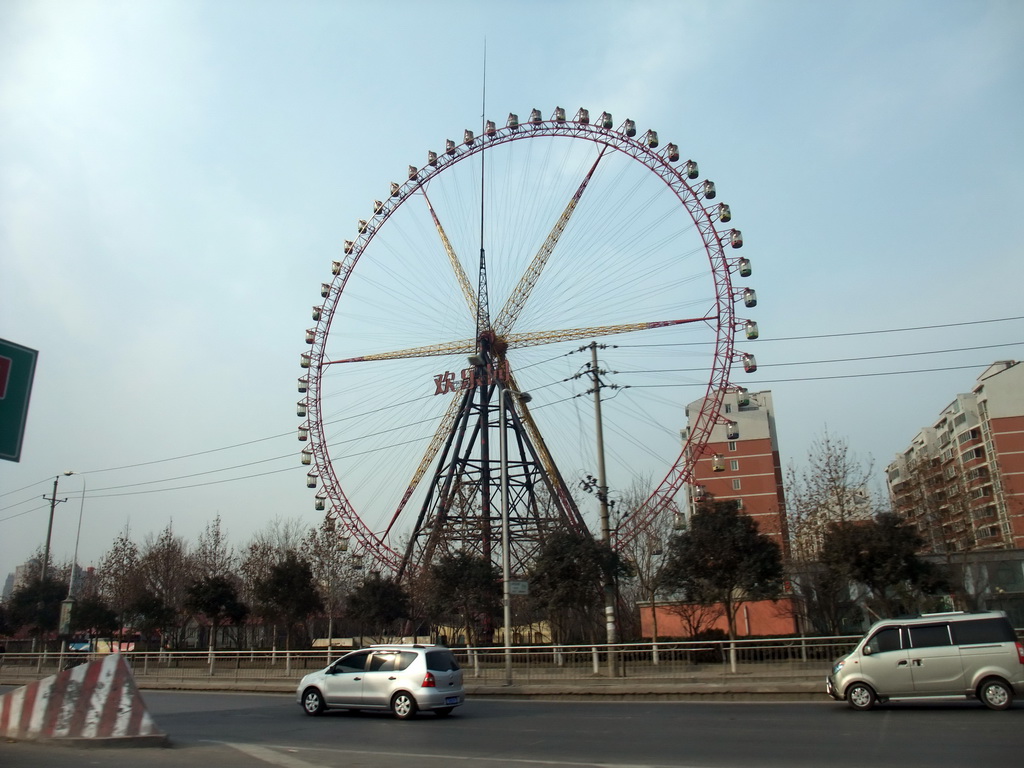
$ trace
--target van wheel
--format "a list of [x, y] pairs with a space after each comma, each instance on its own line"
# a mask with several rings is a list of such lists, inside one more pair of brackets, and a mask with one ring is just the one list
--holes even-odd
[[869, 710], [874, 706], [876, 699], [876, 695], [873, 689], [868, 685], [864, 683], [855, 683], [847, 689], [846, 696], [847, 701], [850, 707], [859, 711], [865, 711]]
[[1004, 710], [1010, 707], [1012, 703], [1013, 695], [1012, 691], [1008, 685], [1000, 679], [994, 678], [989, 678], [980, 685], [978, 695], [981, 700], [989, 709], [996, 710]]

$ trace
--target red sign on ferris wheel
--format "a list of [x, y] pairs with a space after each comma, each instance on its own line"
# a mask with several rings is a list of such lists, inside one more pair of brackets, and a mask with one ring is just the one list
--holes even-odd
[[508, 381], [508, 361], [504, 361], [496, 368], [492, 365], [487, 366], [482, 377], [478, 372], [478, 368], [465, 368], [460, 373], [460, 377], [456, 379], [456, 372], [448, 371], [434, 376], [435, 390], [435, 395], [450, 393], [478, 386], [482, 383], [491, 385], [499, 381], [504, 383]]

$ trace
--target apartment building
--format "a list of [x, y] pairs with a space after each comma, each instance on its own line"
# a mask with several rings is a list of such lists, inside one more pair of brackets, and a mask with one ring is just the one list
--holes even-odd
[[886, 469], [887, 483], [894, 509], [914, 524], [926, 542], [927, 550], [938, 553], [988, 549], [1024, 548], [1024, 365], [1015, 361], [998, 361], [986, 368], [969, 394], [958, 394], [931, 426], [923, 428]]
[[[705, 499], [738, 500], [742, 512], [754, 518], [761, 533], [769, 536], [778, 543], [785, 557], [789, 554], [782, 472], [771, 391], [751, 392], [736, 387], [726, 393], [720, 414], [720, 423], [714, 427], [707, 447], [695, 464], [694, 477], [686, 507], [689, 515]], [[693, 429], [703, 401], [697, 400], [687, 407], [688, 426], [684, 436]]]

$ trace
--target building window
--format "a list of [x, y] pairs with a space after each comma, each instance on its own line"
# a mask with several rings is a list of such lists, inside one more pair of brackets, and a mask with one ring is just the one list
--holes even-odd
[[732, 480], [732, 489], [735, 490], [740, 490], [741, 486], [741, 479], [737, 478]]
[[739, 461], [737, 460], [730, 460], [730, 470], [733, 471], [738, 471], [739, 469]]
[[735, 500], [736, 504], [736, 508], [739, 510], [743, 510], [744, 508], [743, 502], [742, 498], [738, 498], [736, 499]]
[[729, 441], [728, 444], [728, 450], [731, 451], [736, 451], [737, 449], [737, 441]]

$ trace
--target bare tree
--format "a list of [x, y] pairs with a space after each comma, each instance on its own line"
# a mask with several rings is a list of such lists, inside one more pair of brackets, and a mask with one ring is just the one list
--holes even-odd
[[[146, 535], [140, 554], [138, 568], [141, 584], [147, 593], [180, 618], [184, 615], [188, 590], [194, 579], [194, 568], [188, 553], [187, 546], [183, 538], [174, 533], [170, 522], [158, 535]], [[182, 624], [179, 620], [173, 628], [177, 632], [172, 642], [174, 646], [180, 645]], [[172, 626], [159, 628], [169, 633]]]
[[[657, 599], [665, 591], [666, 573], [665, 565], [669, 540], [678, 532], [675, 528], [676, 521], [681, 519], [681, 514], [674, 504], [653, 520], [642, 534], [634, 538], [621, 548], [620, 555], [632, 565], [632, 576], [620, 582], [620, 601], [634, 609], [631, 613], [638, 619], [637, 604], [644, 602], [650, 606], [652, 641], [657, 643], [659, 635]], [[624, 519], [640, 507], [650, 494], [651, 484], [649, 480], [637, 480], [621, 497], [617, 506]]]
[[221, 519], [218, 514], [213, 520], [208, 523], [203, 532], [199, 535], [196, 547], [193, 551], [192, 556], [196, 569], [195, 578], [211, 578], [232, 575], [237, 563], [237, 558], [226, 534], [221, 528]]
[[140, 586], [138, 569], [139, 563], [139, 553], [137, 545], [131, 540], [127, 524], [124, 529], [115, 539], [110, 549], [102, 557], [98, 568], [99, 590], [103, 599], [118, 616], [119, 636], [123, 637], [123, 631], [126, 620], [133, 604], [140, 594]]
[[805, 467], [799, 473], [792, 464], [786, 473], [785, 490], [787, 505], [787, 519], [791, 540], [791, 552], [793, 560], [806, 562], [818, 560], [829, 524], [856, 520], [869, 520], [880, 510], [878, 502], [872, 499], [868, 491], [872, 470], [871, 462], [864, 464], [851, 452], [846, 439], [832, 436], [826, 429], [822, 437], [815, 440], [808, 451]]
[[348, 540], [339, 535], [332, 519], [325, 519], [319, 526], [309, 529], [301, 544], [300, 553], [310, 565], [315, 583], [327, 614], [328, 660], [331, 652], [330, 644], [334, 635], [335, 626], [334, 621], [349, 594], [356, 584], [355, 572], [348, 554]]

